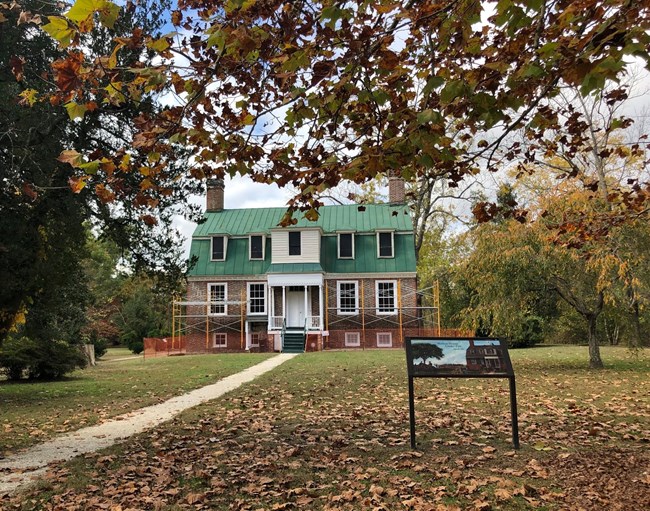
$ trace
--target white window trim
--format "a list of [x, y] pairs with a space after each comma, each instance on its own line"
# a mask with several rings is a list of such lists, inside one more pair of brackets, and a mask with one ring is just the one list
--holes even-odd
[[[347, 347], [360, 347], [361, 344], [360, 339], [360, 333], [358, 332], [345, 332], [344, 335], [344, 345]], [[353, 338], [351, 337], [356, 337], [356, 341], [352, 342], [349, 342], [348, 338]]]
[[[253, 316], [267, 316], [267, 295], [268, 295], [266, 283], [261, 281], [255, 282], [247, 282], [247, 298], [248, 296], [247, 305], [247, 314]], [[251, 312], [251, 285], [261, 285], [264, 291], [264, 312]]]
[[[216, 332], [212, 334], [213, 336], [213, 348], [227, 348], [227, 334], [222, 332]], [[217, 337], [222, 338], [224, 339], [223, 343], [217, 344]]]
[[[376, 343], [377, 347], [392, 347], [392, 332], [378, 332], [376, 335]], [[388, 343], [380, 343], [380, 336], [387, 336], [388, 338]]]
[[[228, 236], [224, 235], [215, 235], [210, 238], [211, 239], [210, 248], [210, 260], [213, 261], [225, 261], [227, 257]], [[215, 237], [219, 237], [223, 238], [223, 259], [213, 259], [212, 256], [214, 252], [213, 251], [213, 245]]]
[[[359, 315], [359, 281], [355, 280], [347, 280], [345, 281], [337, 281], [337, 314], [342, 315]], [[355, 284], [355, 312], [342, 311], [341, 306], [341, 284]]]
[[[377, 258], [395, 258], [395, 248], [394, 231], [376, 231], [376, 242]], [[380, 234], [385, 234], [387, 233], [391, 235], [391, 256], [384, 256], [380, 255]]]
[[[251, 234], [250, 233], [248, 242], [249, 246], [249, 260], [254, 261], [258, 261], [262, 260], [262, 262], [265, 258], [265, 248], [266, 242], [265, 244], [266, 239], [265, 235], [259, 234]], [[260, 236], [262, 239], [262, 257], [260, 258], [253, 258], [252, 255], [252, 237], [254, 237], [255, 236]]]
[[[375, 283], [375, 295], [376, 315], [396, 315], [398, 312], [397, 280], [376, 280]], [[392, 283], [394, 291], [393, 304], [393, 311], [391, 312], [380, 311], [379, 302], [379, 283]]]
[[[250, 347], [255, 347], [259, 348], [260, 344], [260, 334], [256, 332], [252, 332], [248, 335], [250, 335]], [[252, 339], [257, 339], [257, 342], [253, 342], [255, 341]]]
[[[228, 312], [228, 284], [225, 282], [211, 282], [207, 284], [208, 309], [208, 316], [226, 316]], [[211, 300], [212, 295], [211, 290], [211, 286], [224, 286], [224, 313], [212, 313], [212, 308], [211, 306], [213, 302]]]
[[[337, 233], [337, 255], [338, 259], [351, 260], [355, 260], [355, 233], [352, 231], [345, 231]], [[351, 241], [352, 255], [349, 257], [345, 257], [341, 256], [340, 251], [341, 246], [340, 242], [340, 238], [341, 234], [351, 234]]]

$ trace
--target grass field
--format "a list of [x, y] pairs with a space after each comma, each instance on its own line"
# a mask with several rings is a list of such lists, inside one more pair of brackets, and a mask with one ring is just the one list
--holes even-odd
[[133, 357], [142, 357], [142, 354], [136, 355], [127, 348], [123, 347], [112, 347], [107, 349], [107, 352], [99, 360], [99, 362], [103, 362], [123, 359]]
[[650, 509], [650, 352], [640, 352], [635, 356], [623, 348], [603, 348], [605, 371], [588, 370], [586, 347], [541, 347], [511, 352], [517, 378], [522, 449], [516, 451], [511, 447], [508, 388], [506, 380], [420, 379], [415, 381], [418, 451], [409, 448], [407, 382], [402, 351], [333, 352], [302, 355], [223, 398], [188, 411], [175, 420], [115, 448], [53, 469], [48, 479], [30, 492], [1, 502], [8, 509], [188, 509], [441, 510], [538, 509], [633, 510]]
[[7, 455], [19, 448], [27, 447], [59, 433], [77, 429], [146, 406], [199, 387], [209, 384], [261, 361], [269, 356], [265, 354], [240, 354], [170, 357], [148, 359], [116, 360], [133, 355], [129, 350], [112, 348], [99, 362], [97, 366], [77, 371], [62, 381], [48, 382], [0, 382], [0, 455]]

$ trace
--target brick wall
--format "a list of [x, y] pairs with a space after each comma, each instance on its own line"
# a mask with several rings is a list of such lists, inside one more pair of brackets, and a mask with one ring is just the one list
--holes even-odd
[[[398, 314], [389, 315], [377, 314], [377, 301], [375, 295], [377, 281], [394, 280], [401, 289], [401, 307], [409, 309], [409, 314], [414, 314], [416, 305], [416, 278], [411, 278], [404, 279], [376, 278], [368, 279], [327, 279], [328, 331], [355, 328], [361, 328], [364, 319], [367, 327], [374, 328], [393, 328], [398, 320]], [[351, 281], [358, 280], [358, 295], [359, 313], [354, 315], [338, 314], [337, 307], [337, 290], [339, 281]], [[400, 305], [396, 297], [395, 304]]]
[[[409, 310], [402, 315], [416, 315], [416, 278], [393, 279], [392, 278], [327, 279], [328, 328], [330, 335], [324, 338], [318, 334], [310, 334], [307, 343], [307, 351], [315, 351], [325, 349], [346, 349], [351, 347], [345, 345], [345, 332], [358, 332], [360, 337], [359, 348], [378, 348], [377, 335], [390, 333], [392, 347], [402, 347], [402, 334], [399, 328], [399, 314], [387, 315], [377, 314], [375, 293], [377, 281], [393, 280], [397, 282], [401, 292], [401, 306]], [[240, 331], [242, 313], [246, 314], [246, 304], [227, 304], [227, 316], [212, 315], [208, 317], [209, 339], [206, 347], [206, 306], [187, 306], [187, 314], [198, 316], [187, 320], [187, 353], [217, 353], [242, 351], [246, 345], [242, 343]], [[338, 315], [337, 310], [337, 282], [343, 280], [358, 280], [360, 314], [352, 315]], [[215, 278], [213, 283], [227, 283], [227, 301], [242, 301], [242, 290], [246, 294], [246, 283], [253, 280], [232, 280]], [[208, 296], [208, 283], [204, 281], [189, 281], [188, 286], [187, 301], [206, 301]], [[254, 351], [273, 351], [273, 341], [263, 331], [267, 327], [263, 323], [250, 328], [260, 334], [260, 346]], [[317, 315], [319, 311], [318, 295], [317, 291], [312, 291], [311, 298], [312, 313]], [[225, 334], [225, 346], [214, 347], [214, 333]], [[281, 291], [276, 296], [276, 314], [281, 315]], [[361, 288], [363, 288], [363, 304], [361, 297]]]

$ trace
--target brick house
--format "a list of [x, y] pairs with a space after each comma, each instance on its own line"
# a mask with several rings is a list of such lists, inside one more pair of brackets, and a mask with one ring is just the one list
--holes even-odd
[[315, 351], [324, 349], [402, 347], [404, 320], [417, 316], [415, 248], [410, 212], [404, 203], [404, 186], [401, 180], [391, 177], [389, 185], [390, 204], [324, 206], [319, 211], [319, 219], [314, 222], [299, 217], [297, 224], [287, 228], [278, 226], [286, 208], [224, 209], [223, 180], [209, 181], [205, 219], [193, 233], [190, 255], [198, 260], [189, 274], [187, 298], [181, 318], [187, 352], [260, 351]]

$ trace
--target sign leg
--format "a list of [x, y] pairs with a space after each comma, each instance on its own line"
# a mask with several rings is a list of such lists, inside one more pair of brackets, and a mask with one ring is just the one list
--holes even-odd
[[414, 398], [414, 390], [413, 377], [409, 376], [408, 380], [409, 388], [409, 408], [410, 430], [410, 444], [412, 449], [416, 449], [415, 430], [415, 421]]
[[510, 391], [511, 410], [512, 428], [512, 437], [513, 445], [515, 449], [520, 449], [519, 438], [518, 422], [517, 407], [515, 377], [509, 377]]

